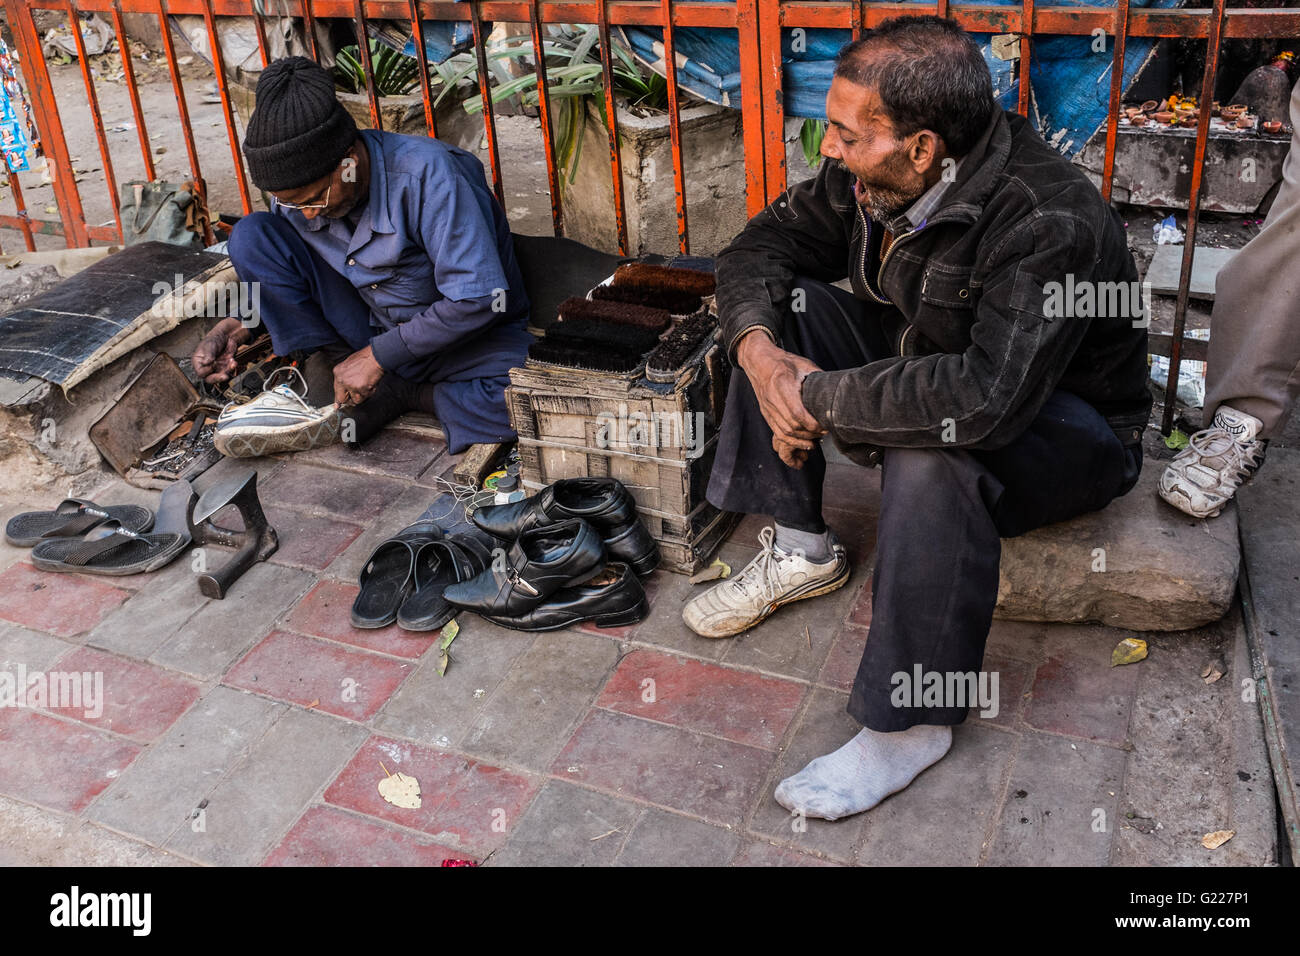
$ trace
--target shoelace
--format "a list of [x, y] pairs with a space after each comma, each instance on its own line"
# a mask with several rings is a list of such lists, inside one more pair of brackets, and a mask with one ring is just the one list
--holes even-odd
[[751, 587], [757, 586], [757, 593], [768, 600], [774, 600], [778, 594], [780, 583], [778, 579], [780, 562], [793, 556], [778, 551], [775, 545], [775, 529], [770, 525], [761, 530], [758, 537], [763, 547], [759, 554], [731, 584], [738, 596], [750, 593]]
[[[278, 395], [292, 400], [304, 410], [310, 412], [317, 412], [316, 408], [308, 404], [305, 399], [308, 386], [300, 370], [295, 366], [283, 366], [271, 372], [264, 380], [261, 393], [254, 397], [242, 395], [225, 404], [222, 414], [234, 408], [250, 403], [268, 392], [274, 392]], [[273, 387], [270, 384], [279, 374], [286, 371], [291, 372], [290, 381]], [[301, 387], [301, 395], [296, 391], [292, 380], [294, 376]]]
[[1224, 429], [1216, 427], [1199, 431], [1190, 436], [1188, 448], [1202, 459], [1221, 456], [1233, 451], [1232, 459], [1238, 467], [1242, 467], [1244, 463], [1245, 444], [1239, 441]]

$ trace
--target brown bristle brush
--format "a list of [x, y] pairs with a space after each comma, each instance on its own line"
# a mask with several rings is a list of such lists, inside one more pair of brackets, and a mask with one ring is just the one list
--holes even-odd
[[660, 333], [671, 323], [671, 315], [667, 310], [611, 301], [594, 301], [575, 296], [565, 300], [558, 307], [558, 316], [561, 323], [579, 319], [608, 322], [613, 324], [640, 327]]
[[663, 309], [675, 315], [691, 315], [701, 308], [701, 296], [677, 290], [637, 285], [601, 285], [590, 290], [593, 301], [612, 301]]
[[698, 296], [706, 296], [714, 294], [716, 281], [713, 273], [692, 269], [671, 267], [646, 263], [634, 262], [618, 266], [611, 281], [615, 286], [630, 285], [656, 288], [671, 289]]

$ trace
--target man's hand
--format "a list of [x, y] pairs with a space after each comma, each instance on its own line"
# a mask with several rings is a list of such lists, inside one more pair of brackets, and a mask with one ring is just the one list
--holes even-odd
[[355, 405], [364, 401], [372, 395], [384, 371], [374, 357], [369, 345], [339, 363], [334, 369], [334, 380], [335, 402], [340, 405]]
[[221, 321], [205, 336], [194, 350], [191, 359], [194, 372], [207, 383], [215, 385], [229, 380], [236, 370], [235, 354], [238, 348], [251, 339], [251, 333], [238, 318], [226, 318]]
[[[822, 370], [815, 363], [803, 357], [782, 350], [760, 330], [742, 337], [737, 349], [737, 359], [753, 386], [762, 414], [774, 433], [774, 447], [789, 466], [798, 468], [814, 445], [826, 432], [803, 404], [801, 396], [802, 378], [810, 372]], [[801, 459], [793, 455], [794, 451], [804, 452]]]
[[806, 462], [809, 454], [809, 450], [791, 445], [774, 435], [773, 440], [773, 447], [781, 459], [787, 466], [797, 470], [802, 468]]

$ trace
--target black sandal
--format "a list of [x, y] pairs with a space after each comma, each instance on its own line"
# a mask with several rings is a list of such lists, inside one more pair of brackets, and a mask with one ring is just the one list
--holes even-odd
[[122, 528], [135, 533], [147, 532], [153, 525], [154, 513], [147, 508], [135, 505], [117, 505], [102, 507], [89, 500], [77, 498], [66, 498], [53, 511], [27, 512], [15, 516], [8, 521], [5, 532], [6, 542], [17, 547], [32, 547], [44, 540], [65, 537], [77, 537], [109, 521], [116, 521]]
[[474, 578], [491, 563], [494, 548], [500, 547], [500, 543], [490, 536], [475, 529], [464, 533], [455, 533], [443, 539], [426, 544], [418, 553], [415, 566], [416, 590], [400, 607], [396, 620], [401, 629], [418, 632], [436, 630], [444, 626], [460, 610], [443, 598], [445, 586]]
[[351, 623], [355, 628], [368, 629], [385, 627], [396, 620], [399, 608], [415, 590], [415, 567], [417, 554], [425, 546], [442, 538], [443, 533], [435, 522], [425, 520], [412, 524], [375, 547], [359, 576], [360, 590], [351, 608]]
[[154, 571], [166, 565], [181, 553], [193, 540], [190, 517], [197, 495], [188, 481], [178, 480], [163, 492], [152, 534], [136, 532], [115, 519], [102, 522], [82, 539], [50, 539], [37, 544], [32, 551], [32, 564], [40, 570], [119, 576]]

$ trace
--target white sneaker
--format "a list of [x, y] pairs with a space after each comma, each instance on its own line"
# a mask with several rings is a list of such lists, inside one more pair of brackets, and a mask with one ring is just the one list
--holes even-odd
[[1263, 462], [1267, 442], [1256, 437], [1263, 424], [1259, 420], [1223, 404], [1216, 412], [1211, 427], [1193, 434], [1188, 445], [1169, 463], [1161, 477], [1159, 491], [1161, 498], [1191, 516], [1204, 519], [1218, 515], [1240, 485], [1250, 478]]
[[753, 627], [783, 605], [830, 592], [844, 585], [852, 573], [843, 545], [833, 542], [833, 558], [825, 563], [810, 562], [800, 554], [787, 553], [775, 547], [773, 526], [760, 531], [761, 552], [739, 574], [718, 584], [689, 601], [683, 609], [683, 620], [695, 633], [708, 638], [730, 637]]
[[233, 402], [227, 405], [219, 417], [214, 432], [214, 447], [223, 455], [234, 458], [256, 457], [289, 451], [301, 451], [330, 444], [338, 439], [340, 427], [339, 408], [335, 403], [318, 409], [305, 401], [306, 385], [299, 371], [294, 368], [303, 391], [301, 395], [288, 383], [275, 386], [247, 402]]

